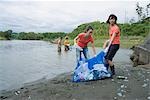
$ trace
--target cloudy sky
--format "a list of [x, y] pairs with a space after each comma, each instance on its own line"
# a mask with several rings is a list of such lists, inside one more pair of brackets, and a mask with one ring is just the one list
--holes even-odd
[[79, 25], [83, 23], [87, 23], [89, 22], [96, 21], [105, 22], [110, 14], [112, 13], [117, 15], [119, 23], [123, 23], [129, 21], [133, 17], [136, 21], [137, 19], [137, 15], [135, 10], [136, 8], [136, 3], [139, 2], [141, 6], [145, 7], [149, 2], [148, 3], [149, 0], [142, 1], [128, 0], [122, 0], [124, 1], [118, 0], [92, 1], [88, 0], [78, 1], [51, 1], [46, 0], [42, 1], [38, 0], [9, 0], [0, 0], [0, 31], [7, 31], [5, 30], [11, 29], [15, 32], [23, 32], [21, 31], [28, 32], [61, 32], [70, 32]]

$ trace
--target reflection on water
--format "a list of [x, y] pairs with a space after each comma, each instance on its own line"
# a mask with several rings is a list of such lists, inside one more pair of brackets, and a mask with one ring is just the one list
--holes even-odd
[[[0, 41], [0, 90], [6, 89], [10, 89], [14, 88], [19, 87], [25, 83], [26, 83], [40, 79], [44, 78], [42, 77], [50, 78], [54, 77], [59, 74], [66, 72], [70, 72], [70, 71], [74, 70], [76, 64], [75, 63], [75, 51], [73, 48], [72, 51], [67, 52], [63, 51], [64, 48], [62, 47], [62, 52], [59, 54], [57, 51], [57, 45], [53, 45], [43, 41], [22, 41], [14, 40], [12, 41]], [[123, 62], [127, 63], [131, 60], [129, 60], [129, 55], [131, 52], [130, 50], [124, 49], [120, 49], [115, 58], [115, 62]], [[97, 47], [97, 51], [99, 51], [102, 49], [98, 48]], [[92, 54], [90, 48], [90, 54]]]

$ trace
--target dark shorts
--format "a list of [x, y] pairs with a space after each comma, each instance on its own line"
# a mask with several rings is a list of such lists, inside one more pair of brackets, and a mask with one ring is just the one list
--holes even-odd
[[114, 44], [110, 46], [108, 51], [105, 57], [105, 59], [113, 61], [112, 60], [118, 50], [120, 46], [119, 44]]
[[61, 47], [58, 46], [58, 52], [61, 52]]
[[65, 51], [68, 51], [70, 49], [69, 46], [65, 45]]

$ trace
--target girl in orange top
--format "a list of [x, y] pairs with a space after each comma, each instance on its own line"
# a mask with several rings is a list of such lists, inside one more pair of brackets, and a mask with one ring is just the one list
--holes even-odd
[[113, 14], [111, 14], [108, 19], [107, 22], [109, 25], [109, 35], [110, 39], [108, 47], [109, 45], [109, 47], [108, 51], [105, 57], [106, 60], [110, 67], [110, 69], [112, 73], [112, 75], [115, 75], [115, 70], [113, 62], [112, 63], [113, 58], [118, 50], [120, 46], [120, 30], [116, 22], [117, 22], [117, 17]]
[[89, 58], [87, 56], [88, 52], [87, 53], [88, 49], [87, 46], [89, 42], [91, 42], [93, 51], [95, 56], [96, 54], [94, 43], [93, 36], [92, 38], [93, 28], [90, 26], [88, 26], [85, 31], [84, 33], [80, 33], [74, 40], [74, 43], [80, 48], [76, 48], [76, 54], [77, 60], [78, 62], [81, 58], [81, 56], [82, 52], [86, 60], [87, 59]]

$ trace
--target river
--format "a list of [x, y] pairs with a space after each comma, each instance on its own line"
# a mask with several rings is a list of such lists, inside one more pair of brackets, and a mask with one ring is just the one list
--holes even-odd
[[[72, 51], [67, 52], [63, 51], [64, 49], [62, 46], [62, 52], [61, 54], [57, 52], [57, 45], [48, 43], [49, 42], [41, 41], [37, 41], [17, 40], [13, 40], [11, 41], [0, 41], [0, 90], [6, 90], [13, 89], [19, 87], [20, 87], [24, 84], [38, 80], [45, 78], [48, 79], [52, 78], [62, 73], [67, 72], [73, 71], [76, 65], [75, 54], [75, 49], [70, 50]], [[124, 64], [126, 63], [130, 63], [129, 56], [132, 52], [131, 50], [127, 49], [119, 49], [114, 59], [115, 64], [116, 63], [120, 63]], [[97, 53], [98, 52], [102, 50], [101, 48], [96, 48]], [[90, 57], [92, 54], [91, 48], [90, 47]]]

